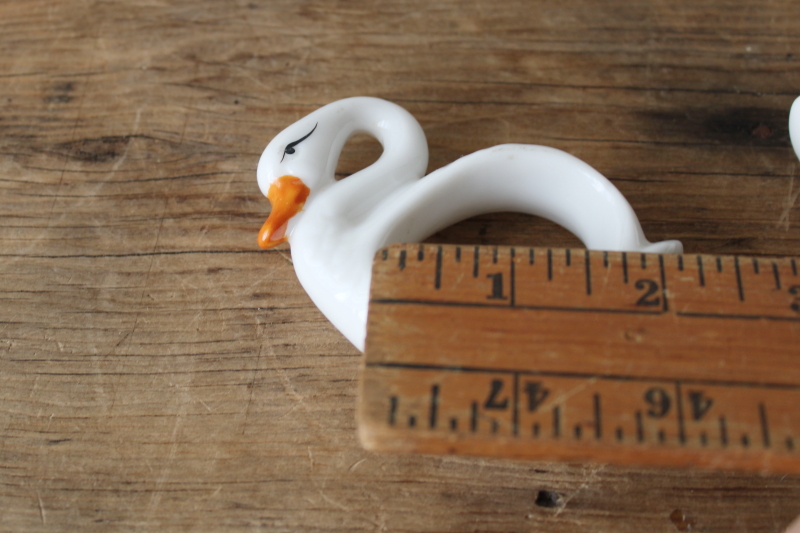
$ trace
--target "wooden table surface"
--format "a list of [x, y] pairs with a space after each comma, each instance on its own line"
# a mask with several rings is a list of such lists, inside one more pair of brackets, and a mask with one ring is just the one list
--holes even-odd
[[[800, 91], [800, 2], [793, 0], [622, 1], [554, 0], [527, 2], [251, 0], [178, 2], [173, 0], [0, 2], [0, 517], [1, 531], [193, 530], [322, 531], [780, 532], [800, 511], [800, 477], [365, 453], [356, 440], [354, 415], [360, 354], [319, 313], [296, 280], [287, 246], [266, 253], [256, 247], [256, 233], [270, 208], [254, 181], [259, 153], [279, 130], [322, 104], [359, 93], [394, 100], [418, 117], [430, 142], [431, 171], [475, 150], [504, 142], [543, 144], [569, 151], [607, 175], [630, 200], [651, 240], [681, 238], [688, 252], [796, 255], [800, 249], [800, 165], [789, 147], [787, 110]], [[430, 238], [431, 242], [575, 246], [578, 240], [547, 221], [503, 213], [472, 219]], [[376, 141], [356, 138], [346, 149], [337, 169], [344, 177], [371, 162], [380, 153]]]

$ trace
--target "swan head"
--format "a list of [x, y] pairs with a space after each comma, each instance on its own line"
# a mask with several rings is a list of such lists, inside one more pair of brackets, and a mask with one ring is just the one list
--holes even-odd
[[328, 156], [330, 141], [325, 134], [325, 128], [315, 116], [315, 112], [285, 129], [271, 141], [262, 154], [257, 169], [257, 178], [260, 191], [271, 201], [272, 209], [259, 234], [258, 241], [260, 247], [266, 249], [287, 241], [296, 218], [301, 212], [309, 196], [325, 188], [326, 181], [334, 182], [333, 173], [326, 179], [328, 172]]

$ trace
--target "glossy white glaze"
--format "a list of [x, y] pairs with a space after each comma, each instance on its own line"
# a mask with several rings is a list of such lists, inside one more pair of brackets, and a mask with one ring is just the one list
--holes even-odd
[[789, 127], [790, 139], [798, 159], [800, 159], [800, 96], [794, 102], [791, 108], [789, 118]]
[[[393, 242], [414, 242], [465, 218], [489, 212], [516, 211], [548, 218], [574, 233], [589, 249], [667, 253], [682, 253], [680, 241], [647, 242], [635, 213], [623, 196], [606, 178], [584, 162], [560, 150], [542, 146], [507, 144], [472, 153], [422, 178], [428, 163], [427, 139], [417, 121], [401, 107], [377, 98], [357, 97], [334, 102], [311, 113], [277, 135], [262, 153], [257, 172], [259, 188], [266, 195], [273, 180], [285, 175], [298, 176], [311, 191], [303, 210], [289, 221], [286, 232], [291, 246], [292, 259], [300, 282], [324, 315], [361, 351], [364, 347], [372, 258], [378, 249]], [[334, 176], [339, 155], [347, 140], [356, 133], [372, 134], [383, 146], [383, 154], [374, 164], [337, 183]], [[796, 148], [800, 138], [800, 98], [793, 108], [791, 129]]]

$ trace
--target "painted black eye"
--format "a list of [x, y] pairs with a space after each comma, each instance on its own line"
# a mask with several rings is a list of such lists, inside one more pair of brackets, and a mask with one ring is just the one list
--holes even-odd
[[295, 147], [300, 143], [309, 137], [315, 130], [318, 125], [318, 122], [311, 131], [307, 134], [301, 138], [288, 144], [287, 145], [284, 151], [281, 161], [281, 163], [287, 154], [291, 155], [295, 153]]

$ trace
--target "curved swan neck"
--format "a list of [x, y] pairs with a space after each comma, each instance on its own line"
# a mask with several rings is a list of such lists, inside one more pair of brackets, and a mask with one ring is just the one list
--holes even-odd
[[400, 106], [380, 99], [368, 97], [355, 97], [336, 102], [320, 110], [319, 123], [326, 122], [326, 130], [330, 132], [325, 177], [334, 184], [336, 166], [342, 150], [348, 139], [359, 133], [366, 133], [376, 138], [383, 147], [383, 152], [378, 160], [368, 167], [337, 183], [337, 187], [327, 187], [324, 191], [329, 206], [337, 206], [338, 213], [351, 217], [358, 216], [370, 205], [374, 205], [388, 193], [403, 183], [418, 179], [424, 175], [428, 161], [427, 141], [421, 127], [414, 117]]

